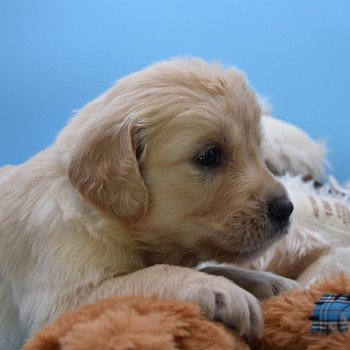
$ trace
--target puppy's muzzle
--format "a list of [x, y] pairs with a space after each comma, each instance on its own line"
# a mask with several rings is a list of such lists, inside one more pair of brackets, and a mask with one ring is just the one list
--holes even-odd
[[282, 197], [269, 203], [268, 208], [271, 220], [277, 225], [280, 230], [284, 229], [289, 223], [289, 219], [294, 209], [293, 203], [287, 198], [286, 197]]

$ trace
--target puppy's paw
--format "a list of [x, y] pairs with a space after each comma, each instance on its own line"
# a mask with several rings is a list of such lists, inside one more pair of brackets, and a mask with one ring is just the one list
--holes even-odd
[[180, 293], [179, 298], [185, 300], [192, 301], [200, 305], [205, 312], [208, 319], [220, 321], [231, 327], [237, 329], [239, 333], [249, 336], [261, 336], [263, 331], [263, 320], [260, 306], [258, 301], [254, 296], [228, 280], [222, 277], [212, 276], [207, 276], [204, 278], [191, 280]]
[[266, 299], [283, 292], [288, 291], [292, 289], [300, 288], [299, 284], [294, 280], [283, 277], [267, 272], [259, 272], [262, 273], [258, 283], [256, 283], [253, 293], [258, 299]]
[[269, 272], [243, 269], [232, 265], [209, 265], [200, 269], [200, 271], [213, 275], [225, 277], [249, 292], [259, 299], [265, 299], [273, 296], [285, 291], [296, 288], [300, 288], [298, 283], [293, 280], [279, 276]]

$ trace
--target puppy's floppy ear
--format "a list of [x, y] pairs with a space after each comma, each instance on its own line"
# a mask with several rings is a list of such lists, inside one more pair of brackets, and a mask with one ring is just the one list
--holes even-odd
[[91, 127], [84, 133], [81, 143], [76, 146], [69, 164], [68, 173], [69, 178], [73, 185], [78, 189], [82, 196], [92, 203], [106, 212], [119, 218], [126, 224], [130, 224], [137, 221], [146, 211], [148, 206], [148, 193], [142, 177], [140, 173], [139, 165], [136, 158], [136, 139], [137, 127], [131, 118], [128, 118], [116, 124], [108, 123]]

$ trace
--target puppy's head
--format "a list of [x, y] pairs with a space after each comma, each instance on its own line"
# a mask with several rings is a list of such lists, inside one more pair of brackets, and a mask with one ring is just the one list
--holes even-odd
[[232, 68], [224, 70], [218, 65], [210, 65], [200, 60], [189, 59], [161, 63], [123, 79], [105, 95], [86, 107], [68, 129], [71, 135], [78, 134], [69, 162], [69, 178], [85, 198], [107, 213], [123, 221], [138, 242], [149, 251], [155, 262], [194, 264], [201, 260], [213, 259], [239, 262], [258, 254], [286, 232], [293, 207], [283, 187], [266, 168], [262, 157], [260, 121], [260, 105], [242, 73]]

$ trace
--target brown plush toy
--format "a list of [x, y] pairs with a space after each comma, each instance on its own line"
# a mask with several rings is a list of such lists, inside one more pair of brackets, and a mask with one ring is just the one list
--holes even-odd
[[[262, 303], [265, 325], [265, 329], [264, 336], [261, 341], [256, 344], [256, 349], [275, 350], [350, 350], [350, 277], [344, 273], [338, 273], [334, 277], [318, 281], [305, 290], [293, 290], [271, 298]], [[321, 309], [320, 317], [314, 317], [316, 307]], [[342, 300], [341, 303], [335, 304], [333, 299]], [[334, 323], [334, 315], [338, 321]], [[322, 300], [328, 300], [328, 302], [322, 302]], [[341, 307], [334, 307], [337, 305], [341, 305]], [[333, 297], [329, 296], [333, 293]]]
[[[343, 320], [341, 332], [335, 324], [329, 328], [326, 333], [312, 332], [311, 328], [321, 328], [319, 322], [317, 327], [312, 327], [317, 318], [309, 319], [314, 313], [315, 307], [322, 305], [318, 303], [323, 295], [328, 294], [341, 295], [350, 294], [350, 276], [340, 273], [333, 278], [317, 282], [308, 289], [304, 290], [293, 290], [274, 297], [263, 302], [262, 306], [265, 323], [265, 333], [261, 340], [252, 341], [249, 345], [233, 331], [216, 322], [207, 321], [201, 312], [198, 306], [190, 303], [173, 300], [161, 300], [155, 297], [147, 298], [136, 296], [118, 297], [83, 307], [75, 311], [64, 314], [57, 321], [41, 330], [24, 346], [23, 350], [159, 350], [243, 350], [252, 348], [266, 350], [332, 350], [350, 350], [350, 321]], [[350, 300], [342, 303], [346, 307], [350, 307]]]
[[173, 350], [219, 350], [239, 350], [249, 349], [248, 345], [236, 334], [227, 330], [221, 323], [207, 321], [197, 305], [190, 303], [173, 300], [160, 300], [156, 297], [148, 298], [138, 296], [115, 297], [92, 305], [86, 306], [72, 312], [67, 312], [52, 324], [39, 331], [22, 349], [27, 350]]

